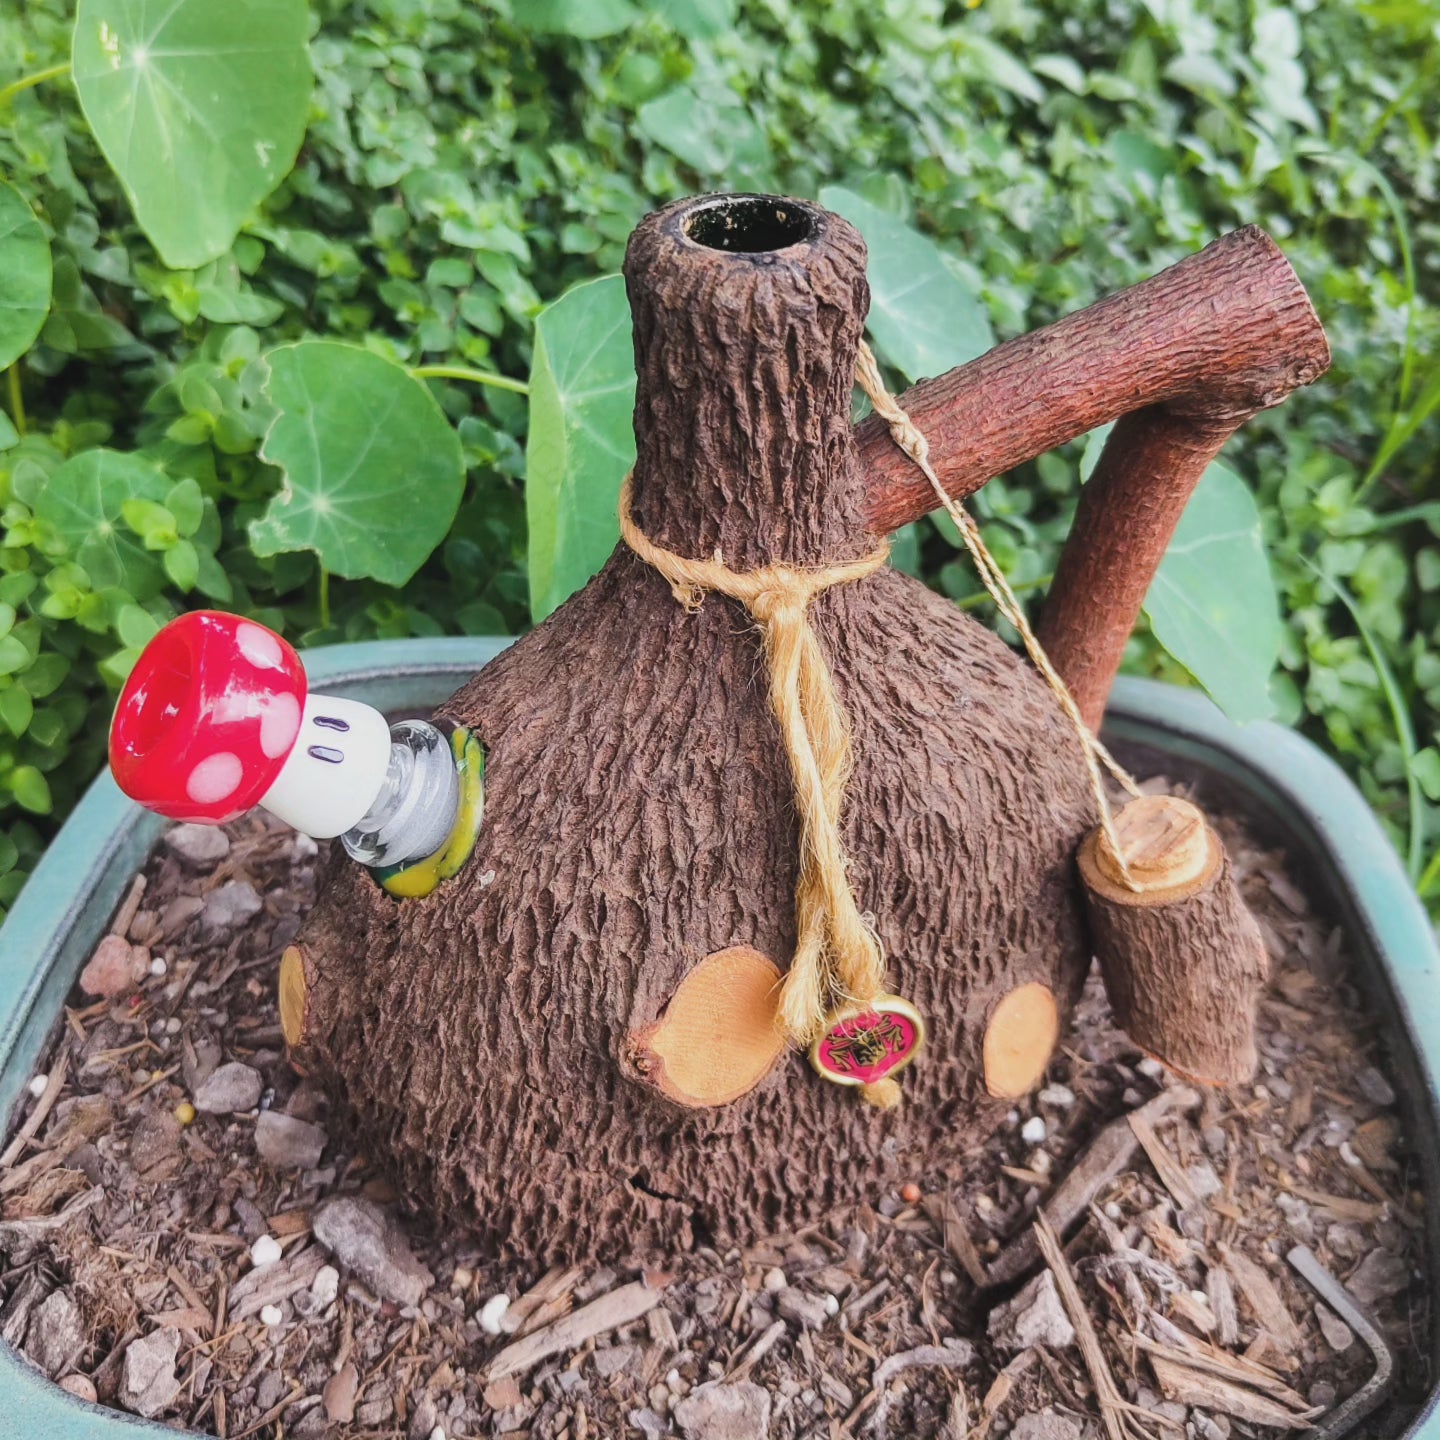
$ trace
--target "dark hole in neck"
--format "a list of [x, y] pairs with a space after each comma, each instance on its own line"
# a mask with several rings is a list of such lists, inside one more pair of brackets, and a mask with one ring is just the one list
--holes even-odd
[[757, 196], [718, 201], [699, 210], [686, 222], [685, 231], [691, 240], [708, 248], [737, 253], [759, 253], [781, 249], [811, 239], [813, 232], [813, 218], [806, 210], [780, 199]]

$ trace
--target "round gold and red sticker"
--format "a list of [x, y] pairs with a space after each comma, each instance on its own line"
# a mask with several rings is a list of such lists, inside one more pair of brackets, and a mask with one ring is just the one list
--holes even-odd
[[917, 1057], [926, 1041], [924, 1019], [911, 1003], [896, 995], [883, 994], [867, 1004], [852, 1006], [832, 1017], [829, 1027], [810, 1047], [810, 1063], [820, 1075], [834, 1083], [847, 1086], [866, 1086], [894, 1076]]

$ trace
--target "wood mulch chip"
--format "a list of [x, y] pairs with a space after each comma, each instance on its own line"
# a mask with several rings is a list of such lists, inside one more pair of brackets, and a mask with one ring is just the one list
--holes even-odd
[[[1421, 1185], [1367, 1007], [1351, 980], [1343, 935], [1311, 905], [1302, 878], [1230, 820], [1220, 824], [1272, 957], [1256, 1084], [1200, 1094], [1167, 1077], [1114, 1028], [1095, 976], [1040, 1092], [1014, 1109], [963, 1189], [934, 1190], [920, 1168], [906, 1186], [802, 1230], [721, 1255], [706, 1248], [610, 1268], [514, 1269], [400, 1214], [398, 1199], [286, 1058], [274, 999], [277, 959], [312, 899], [319, 849], [252, 816], [228, 828], [225, 854], [196, 862], [161, 842], [116, 929], [158, 972], [99, 1002], [74, 993], [0, 1160], [0, 1334], [73, 1392], [227, 1439], [339, 1435], [403, 1440], [634, 1437], [950, 1436], [952, 1440], [1277, 1436], [1316, 1420], [1364, 1383], [1373, 1368], [1368, 1350], [1283, 1259], [1300, 1244], [1368, 1303], [1396, 1355], [1397, 1389], [1366, 1435], [1396, 1432], [1429, 1388], [1430, 1329]], [[313, 1213], [332, 1195], [364, 1196], [388, 1212], [433, 1282], [414, 1305], [379, 1296], [314, 1235]], [[1048, 1278], [1022, 1316], [992, 1340], [988, 1316], [1044, 1271]]]

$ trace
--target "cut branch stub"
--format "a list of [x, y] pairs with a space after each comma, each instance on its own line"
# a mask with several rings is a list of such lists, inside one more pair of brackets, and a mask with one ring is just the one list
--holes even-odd
[[776, 1014], [782, 975], [773, 961], [751, 947], [731, 947], [706, 957], [684, 978], [660, 1020], [630, 1038], [631, 1058], [636, 1070], [667, 1097], [686, 1107], [722, 1106], [749, 1092], [768, 1074], [786, 1047]]
[[1120, 1025], [1142, 1049], [1188, 1079], [1211, 1085], [1240, 1083], [1252, 1078], [1257, 1061], [1254, 1038], [1255, 1012], [1268, 964], [1260, 932], [1240, 895], [1222, 845], [1195, 806], [1176, 797], [1148, 796], [1131, 802], [1117, 818], [1116, 828], [1131, 875], [1127, 883], [1101, 831], [1094, 831], [1080, 848], [1079, 861], [1095, 945], [1110, 1002]]
[[1019, 987], [1003, 997], [996, 1006], [985, 1031], [983, 1054], [986, 1089], [995, 1098], [1011, 1099], [1027, 1094], [1037, 1086], [1044, 1074], [1059, 1036], [1059, 1011], [1053, 992], [1043, 984], [1032, 982]]
[[[1039, 637], [1092, 725], [1099, 721], [1124, 643], [1182, 511], [1205, 467], [1239, 424], [1322, 374], [1330, 360], [1324, 332], [1299, 278], [1273, 241], [1260, 228], [1248, 225], [1148, 280], [1035, 332], [1008, 341], [967, 365], [919, 384], [900, 397], [901, 404], [929, 441], [931, 461], [947, 493], [960, 499], [1011, 468], [1123, 415], [1088, 486], [1051, 589]], [[896, 447], [878, 416], [857, 426], [856, 437], [867, 480], [866, 514], [877, 533], [892, 531], [936, 508], [927, 480]]]

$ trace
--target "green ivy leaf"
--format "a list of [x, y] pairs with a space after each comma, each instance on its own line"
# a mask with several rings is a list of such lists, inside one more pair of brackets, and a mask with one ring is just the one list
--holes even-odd
[[463, 494], [465, 473], [460, 441], [428, 387], [395, 363], [362, 348], [328, 341], [304, 341], [271, 351], [265, 393], [279, 412], [262, 444], [260, 455], [285, 471], [285, 485], [248, 529], [252, 546], [259, 556], [311, 549], [329, 571], [347, 578], [371, 577], [396, 587], [407, 582], [448, 533]]
[[29, 726], [33, 711], [33, 701], [27, 690], [18, 684], [12, 683], [7, 689], [0, 693], [0, 719], [14, 737], [21, 737]]
[[9, 675], [21, 670], [30, 663], [31, 658], [29, 650], [19, 638], [12, 634], [0, 639], [0, 676]]
[[965, 284], [947, 267], [938, 248], [926, 237], [848, 189], [828, 185], [819, 192], [820, 203], [849, 220], [861, 232], [869, 251], [867, 272], [872, 295], [867, 327], [886, 358], [913, 382], [924, 376], [937, 376], [986, 352], [995, 342], [989, 319], [974, 288]]
[[24, 672], [21, 683], [33, 699], [42, 699], [53, 693], [69, 674], [70, 664], [68, 659], [54, 651], [42, 651]]
[[308, 12], [302, 0], [78, 0], [72, 57], [74, 84], [87, 122], [128, 195], [140, 225], [170, 268], [190, 270], [227, 253], [245, 219], [292, 168], [305, 131], [312, 81], [307, 45]]
[[142, 601], [163, 589], [163, 573], [156, 558], [146, 551], [121, 518], [127, 500], [161, 501], [170, 487], [163, 474], [135, 455], [102, 449], [84, 451], [61, 464], [46, 480], [34, 506], [36, 518], [48, 523], [66, 541], [71, 558], [83, 568], [95, 589], [116, 585]]
[[16, 803], [24, 809], [37, 814], [48, 814], [53, 806], [47, 781], [38, 769], [31, 765], [23, 765], [15, 768], [9, 776], [9, 784]]
[[525, 0], [515, 8], [515, 20], [526, 28], [539, 33], [568, 35], [584, 39], [596, 39], [617, 33], [629, 27], [637, 18], [636, 9], [626, 0]]
[[1240, 723], [1268, 718], [1275, 712], [1268, 688], [1283, 633], [1275, 587], [1263, 543], [1260, 516], [1252, 492], [1241, 478], [1219, 462], [1208, 466], [1183, 515], [1145, 601], [1145, 610], [1158, 642], [1193, 675], [1230, 717]]
[[[6, 368], [30, 348], [45, 322], [51, 300], [52, 270], [50, 251], [44, 229], [24, 197], [10, 185], [0, 181], [0, 368]], [[19, 438], [7, 419], [0, 431], [0, 450], [16, 444]]]
[[574, 286], [537, 316], [530, 385], [530, 420], [526, 490], [531, 608], [536, 621], [542, 620], [600, 569], [618, 540], [617, 504], [620, 485], [635, 457], [632, 421], [635, 387], [630, 315], [623, 278], [614, 275]]

